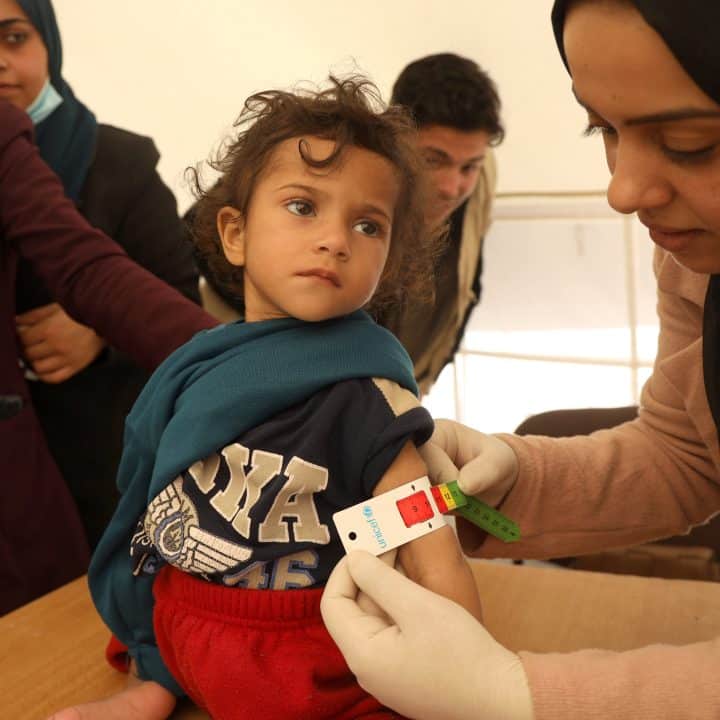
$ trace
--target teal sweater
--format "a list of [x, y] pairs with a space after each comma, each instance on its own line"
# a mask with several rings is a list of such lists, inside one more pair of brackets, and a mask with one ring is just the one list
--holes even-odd
[[156, 645], [152, 621], [152, 576], [133, 576], [129, 551], [132, 534], [151, 500], [187, 468], [283, 410], [305, 400], [327, 385], [357, 377], [385, 377], [418, 394], [409, 357], [394, 335], [379, 326], [362, 310], [348, 316], [319, 323], [306, 323], [290, 318], [245, 324], [239, 322], [204, 331], [173, 353], [153, 374], [126, 420], [123, 455], [118, 473], [118, 486], [122, 496], [116, 511], [92, 558], [89, 573], [90, 590], [96, 607], [114, 634], [127, 645], [143, 678], [155, 680], [179, 696], [184, 693], [167, 670]]

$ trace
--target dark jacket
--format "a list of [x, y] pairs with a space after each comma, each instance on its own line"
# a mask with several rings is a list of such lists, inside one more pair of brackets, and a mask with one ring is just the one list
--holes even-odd
[[[48, 445], [78, 507], [90, 546], [94, 547], [111, 516], [118, 498], [115, 480], [121, 451], [124, 420], [148, 375], [122, 353], [110, 348], [87, 368], [61, 384], [29, 383], [32, 401], [44, 431]], [[175, 198], [156, 171], [159, 155], [152, 139], [107, 125], [98, 125], [94, 157], [78, 199], [78, 209], [89, 222], [120, 244], [132, 259], [195, 302], [199, 302], [197, 272], [187, 231], [178, 216]], [[17, 283], [17, 304], [20, 312], [55, 301], [28, 263], [20, 261]]]
[[15, 330], [15, 286], [18, 258], [28, 259], [50, 292], [76, 320], [92, 327], [115, 346], [130, 355], [147, 370], [153, 369], [173, 350], [199, 330], [214, 325], [213, 318], [129, 260], [121, 248], [85, 222], [65, 196], [61, 184], [42, 161], [31, 141], [32, 126], [26, 114], [0, 101], [0, 470], [0, 615], [52, 589], [86, 571], [89, 552], [74, 503], [49, 452], [30, 398], [30, 393], [17, 360], [20, 351]]

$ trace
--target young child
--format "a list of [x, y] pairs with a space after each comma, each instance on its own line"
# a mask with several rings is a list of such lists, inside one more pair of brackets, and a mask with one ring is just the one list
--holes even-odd
[[[244, 301], [245, 320], [201, 333], [167, 360], [148, 383], [127, 421], [119, 485], [124, 496], [91, 564], [90, 587], [99, 612], [133, 657], [141, 678], [158, 681], [157, 693], [189, 696], [216, 720], [307, 718], [397, 717], [359, 687], [322, 623], [318, 607], [324, 582], [344, 551], [332, 523], [332, 513], [427, 474], [415, 446], [430, 438], [433, 421], [417, 400], [410, 359], [395, 338], [364, 312], [400, 298], [403, 292], [420, 293], [430, 276], [440, 233], [428, 231], [423, 216], [422, 167], [415, 147], [413, 126], [399, 109], [384, 110], [367, 80], [348, 79], [320, 92], [266, 92], [250, 97], [239, 120], [240, 131], [215, 164], [222, 178], [207, 191], [200, 191], [194, 226], [197, 247], [208, 267]], [[479, 617], [480, 608], [474, 581], [450, 527], [445, 527], [400, 548], [398, 558], [408, 577], [455, 600]], [[133, 693], [148, 693], [147, 682], [116, 697], [115, 710], [125, 718], [155, 718], [149, 705], [129, 701]], [[101, 710], [104, 720], [112, 717], [112, 699]]]

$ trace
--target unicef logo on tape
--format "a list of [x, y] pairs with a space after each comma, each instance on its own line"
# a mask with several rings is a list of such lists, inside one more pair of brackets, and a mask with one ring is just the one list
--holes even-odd
[[362, 512], [365, 517], [366, 521], [370, 526], [371, 533], [381, 549], [385, 549], [388, 544], [381, 529], [378, 521], [374, 516], [373, 510], [369, 505], [365, 505], [362, 510]]

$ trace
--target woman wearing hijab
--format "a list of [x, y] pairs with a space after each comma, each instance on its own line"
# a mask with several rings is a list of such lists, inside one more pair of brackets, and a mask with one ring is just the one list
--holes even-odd
[[[452, 422], [440, 426], [424, 456], [434, 474], [458, 472], [462, 489], [498, 506], [521, 525], [524, 541], [502, 548], [494, 538], [484, 538], [458, 525], [467, 553], [480, 557], [542, 558], [574, 555], [630, 545], [684, 532], [720, 511], [720, 107], [720, 4], [705, 0], [555, 0], [552, 17], [557, 44], [572, 79], [574, 95], [588, 114], [588, 132], [601, 134], [611, 175], [608, 202], [621, 213], [637, 212], [656, 246], [654, 264], [658, 284], [659, 344], [653, 374], [644, 387], [638, 420], [590, 436], [565, 439], [482, 435]], [[720, 639], [686, 646], [656, 645], [620, 653], [592, 650], [563, 654], [510, 653], [459, 608], [418, 588], [368, 554], [352, 554], [338, 565], [326, 588], [323, 603], [324, 620], [363, 687], [393, 709], [411, 718], [544, 720], [637, 719], [707, 720], [720, 718]], [[362, 610], [355, 600], [359, 587], [391, 617], [379, 618]]]
[[[66, 193], [89, 222], [119, 243], [132, 259], [197, 303], [197, 273], [174, 198], [157, 173], [158, 152], [151, 139], [96, 122], [95, 116], [74, 94], [62, 76], [62, 46], [51, 0], [0, 0], [0, 96], [28, 113], [35, 126], [36, 139], [42, 158], [59, 175]], [[52, 453], [76, 501], [91, 547], [96, 543], [116, 504], [115, 475], [121, 447], [124, 418], [148, 375], [123, 355], [108, 346], [92, 329], [72, 320], [26, 260], [18, 267], [16, 324], [33, 402]]]

